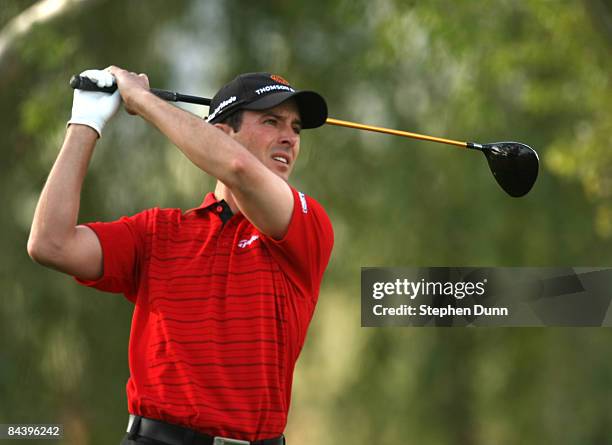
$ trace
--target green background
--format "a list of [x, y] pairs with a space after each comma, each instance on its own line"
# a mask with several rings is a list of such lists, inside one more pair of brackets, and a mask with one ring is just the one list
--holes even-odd
[[[514, 139], [533, 146], [541, 157], [540, 175], [534, 188], [524, 199], [509, 198], [495, 182], [482, 155], [435, 144], [329, 126], [302, 133], [302, 152], [292, 183], [327, 207], [335, 228], [336, 244], [307, 341], [297, 367], [287, 435], [290, 444], [512, 444], [523, 443], [600, 444], [612, 442], [612, 332], [608, 329], [488, 329], [360, 328], [360, 266], [609, 266], [612, 259], [612, 56], [612, 6], [604, 0], [434, 0], [426, 2], [390, 0], [226, 1], [5, 1], [0, 2], [0, 198], [4, 216], [0, 221], [0, 423], [64, 423], [66, 444], [118, 444], [127, 419], [125, 393], [131, 304], [121, 296], [97, 292], [77, 285], [71, 278], [32, 263], [25, 248], [36, 201], [61, 144], [71, 107], [70, 76], [87, 68], [117, 65], [148, 74], [153, 86], [208, 97], [239, 72], [268, 71], [287, 77], [295, 87], [317, 90], [327, 98], [332, 117], [481, 143]], [[111, 220], [152, 206], [192, 208], [215, 183], [186, 160], [159, 132], [121, 110], [107, 127], [97, 147], [84, 187], [80, 221]], [[206, 107], [185, 107], [202, 116]]]

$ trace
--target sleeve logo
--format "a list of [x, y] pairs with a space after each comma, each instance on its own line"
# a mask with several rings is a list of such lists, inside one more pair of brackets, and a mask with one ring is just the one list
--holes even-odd
[[306, 214], [308, 213], [308, 208], [306, 199], [305, 195], [301, 192], [298, 192], [299, 197], [300, 199], [302, 210], [303, 213]]

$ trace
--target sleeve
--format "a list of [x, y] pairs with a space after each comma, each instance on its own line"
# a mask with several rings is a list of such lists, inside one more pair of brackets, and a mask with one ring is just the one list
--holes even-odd
[[321, 281], [329, 260], [333, 246], [334, 239], [333, 230], [329, 217], [321, 205], [315, 200], [292, 188], [294, 199], [293, 211], [287, 232], [281, 240], [275, 240], [264, 235], [263, 240], [268, 246], [274, 259], [278, 262], [293, 283], [299, 289], [301, 294], [317, 300]]
[[130, 301], [135, 302], [138, 288], [140, 273], [140, 267], [145, 249], [146, 222], [148, 213], [145, 211], [130, 217], [124, 217], [112, 222], [95, 222], [84, 224], [94, 231], [101, 244], [103, 256], [103, 275], [97, 280], [84, 280], [74, 277], [78, 283], [104, 291], [114, 293], [123, 293]]

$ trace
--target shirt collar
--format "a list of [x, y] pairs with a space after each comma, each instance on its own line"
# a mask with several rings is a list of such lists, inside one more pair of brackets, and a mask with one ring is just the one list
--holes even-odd
[[216, 198], [213, 192], [210, 192], [205, 195], [203, 202], [199, 206], [188, 210], [184, 213], [192, 213], [190, 212], [201, 210], [205, 210], [216, 204], [220, 202]]
[[202, 203], [199, 208], [200, 208], [204, 209], [209, 207], [220, 202], [216, 198], [213, 192], [208, 192], [210, 193], [207, 193]]
[[188, 210], [183, 214], [188, 214], [194, 212], [205, 210], [212, 211], [218, 215], [224, 223], [228, 221], [233, 215], [231, 209], [225, 200], [217, 200], [213, 192], [208, 192], [203, 201], [199, 207], [193, 208]]

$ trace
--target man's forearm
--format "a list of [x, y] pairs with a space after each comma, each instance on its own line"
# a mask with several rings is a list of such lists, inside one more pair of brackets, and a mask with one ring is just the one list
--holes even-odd
[[81, 189], [98, 135], [92, 128], [82, 125], [70, 125], [60, 152], [46, 182], [38, 202], [35, 212], [28, 245], [30, 249], [47, 250], [60, 249], [64, 241], [73, 234], [77, 223], [79, 210]]
[[197, 166], [209, 174], [220, 180], [230, 187], [236, 181], [235, 164], [245, 157], [252, 158], [253, 156], [238, 143], [228, 137], [220, 130], [205, 122], [200, 118], [160, 99], [149, 92], [143, 91], [135, 97], [130, 106], [137, 114], [155, 126]]

